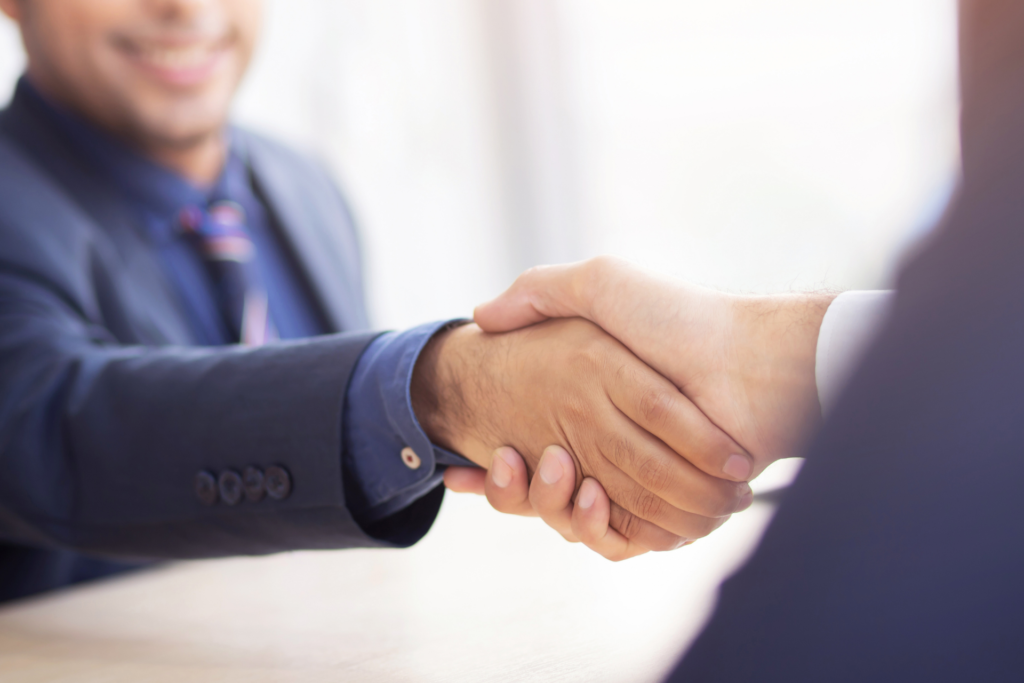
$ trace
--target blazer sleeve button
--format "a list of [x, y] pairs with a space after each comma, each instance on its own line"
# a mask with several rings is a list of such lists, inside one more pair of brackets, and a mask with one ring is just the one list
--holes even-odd
[[243, 471], [242, 480], [246, 499], [251, 502], [257, 502], [263, 499], [266, 492], [265, 483], [265, 477], [263, 471], [255, 467], [248, 467]]
[[214, 505], [218, 499], [218, 488], [217, 481], [211, 473], [207, 471], [199, 471], [194, 478], [194, 492], [201, 502], [206, 505]]
[[266, 468], [264, 478], [266, 492], [269, 497], [276, 500], [281, 500], [286, 498], [290, 495], [292, 488], [292, 483], [290, 475], [287, 470], [282, 467], [276, 466]]
[[408, 468], [414, 470], [419, 469], [422, 464], [420, 457], [409, 447], [404, 447], [401, 452], [400, 455], [403, 462]]
[[243, 487], [242, 480], [239, 474], [232, 470], [226, 470], [220, 474], [218, 481], [218, 488], [221, 499], [228, 505], [235, 505], [240, 502], [243, 494]]

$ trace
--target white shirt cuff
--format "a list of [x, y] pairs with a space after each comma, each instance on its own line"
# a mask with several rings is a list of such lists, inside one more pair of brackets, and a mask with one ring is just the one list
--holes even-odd
[[821, 323], [816, 351], [816, 366], [815, 370], [818, 395], [823, 414], [827, 414], [832, 408], [867, 348], [874, 339], [884, 322], [890, 307], [894, 291], [848, 291], [833, 299]]

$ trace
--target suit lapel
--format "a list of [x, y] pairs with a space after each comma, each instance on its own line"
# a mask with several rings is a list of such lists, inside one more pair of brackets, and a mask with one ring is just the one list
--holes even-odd
[[344, 236], [351, 233], [350, 219], [335, 191], [309, 186], [317, 180], [311, 177], [307, 168], [296, 167], [295, 161], [281, 154], [271, 146], [250, 135], [235, 131], [236, 137], [247, 160], [258, 192], [263, 198], [304, 274], [331, 332], [360, 330], [367, 327], [357, 245], [344, 245]]

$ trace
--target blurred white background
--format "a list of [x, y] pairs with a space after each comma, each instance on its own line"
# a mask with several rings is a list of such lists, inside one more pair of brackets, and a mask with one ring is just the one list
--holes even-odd
[[[933, 223], [954, 185], [958, 163], [955, 3], [951, 0], [270, 0], [263, 44], [237, 103], [236, 121], [292, 142], [322, 157], [343, 185], [361, 223], [368, 259], [371, 302], [376, 325], [389, 328], [469, 314], [475, 304], [498, 293], [526, 266], [611, 252], [699, 283], [740, 291], [880, 287], [889, 284], [903, 248]], [[566, 545], [537, 523], [490, 514], [482, 500], [450, 495], [436, 530], [413, 553], [387, 555], [386, 566], [420, 576], [432, 565], [449, 577], [453, 557], [461, 564], [458, 576], [500, 576], [514, 583], [545, 565], [567, 570], [571, 583], [518, 583], [542, 605], [567, 604], [570, 597], [598, 601], [572, 628], [605, 621], [649, 638], [653, 670], [669, 666], [681, 641], [694, 636], [712, 600], [712, 588], [754, 544], [767, 517], [759, 505], [692, 550], [633, 559], [625, 570]], [[5, 101], [24, 62], [13, 25], [0, 20], [0, 101]], [[515, 597], [497, 585], [477, 587], [479, 599], [502, 605]], [[756, 484], [763, 489], [788, 476], [782, 466]], [[551, 638], [572, 630], [560, 621], [549, 629]], [[651, 586], [652, 595], [637, 597], [635, 586]]]
[[[235, 120], [306, 149], [328, 163], [352, 202], [364, 235], [373, 321], [380, 327], [399, 328], [434, 319], [469, 315], [474, 305], [498, 293], [527, 266], [613, 253], [702, 284], [738, 291], [885, 287], [908, 243], [934, 223], [955, 183], [958, 165], [955, 3], [951, 0], [629, 0], [268, 0], [263, 42], [237, 102]], [[0, 18], [0, 101], [5, 101], [25, 63], [15, 28]], [[788, 478], [781, 465], [762, 476], [761, 488]]]
[[[951, 0], [722, 0], [713, 3], [681, 0], [269, 0], [263, 45], [237, 103], [237, 121], [283, 138], [324, 158], [344, 186], [360, 220], [368, 255], [371, 299], [376, 325], [393, 328], [470, 312], [473, 305], [499, 292], [523, 267], [611, 252], [700, 283], [741, 291], [885, 286], [907, 238], [930, 223], [947, 198], [957, 169], [955, 5]], [[0, 24], [0, 101], [6, 99], [23, 61], [15, 30], [7, 21]]]

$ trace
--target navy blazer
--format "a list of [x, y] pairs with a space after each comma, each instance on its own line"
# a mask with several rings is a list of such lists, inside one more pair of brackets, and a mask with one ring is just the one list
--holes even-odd
[[779, 683], [863, 681], [1021, 681], [1024, 674], [1024, 524], [1021, 489], [1024, 478], [1024, 90], [1024, 4], [1016, 0], [966, 0], [961, 3], [961, 47], [963, 187], [936, 237], [901, 274], [892, 317], [807, 453], [808, 461], [748, 564], [724, 584], [714, 617], [670, 680]]
[[[335, 334], [260, 348], [196, 348], [177, 298], [120, 196], [86, 167], [62, 140], [47, 135], [16, 101], [0, 117], [0, 600], [103, 574], [121, 567], [79, 555], [125, 558], [190, 558], [275, 552], [289, 549], [392, 545], [369, 536], [355, 523], [346, 508], [341, 468], [343, 403], [349, 377], [362, 352], [376, 335], [367, 329], [359, 250], [349, 211], [334, 184], [316, 164], [262, 137], [239, 131], [256, 186], [303, 271], [323, 318]], [[197, 472], [280, 465], [291, 474], [292, 492], [287, 498], [231, 507], [203, 505], [192, 490]], [[443, 493], [430, 493], [415, 513], [432, 517]]]

